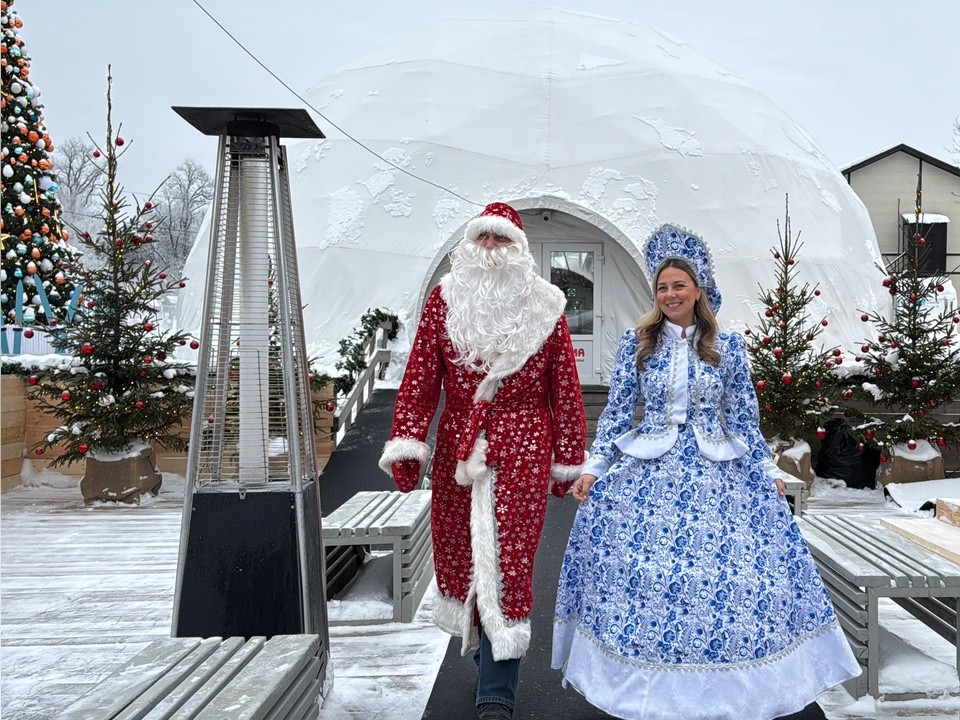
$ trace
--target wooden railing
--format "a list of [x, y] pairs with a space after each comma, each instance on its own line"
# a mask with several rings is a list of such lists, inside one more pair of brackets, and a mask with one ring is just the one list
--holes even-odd
[[359, 375], [353, 388], [337, 411], [336, 416], [335, 432], [333, 437], [335, 446], [339, 444], [356, 419], [365, 402], [372, 394], [375, 381], [389, 362], [391, 354], [387, 347], [387, 336], [391, 326], [387, 324], [381, 324], [374, 334], [367, 338], [363, 346], [367, 366]]

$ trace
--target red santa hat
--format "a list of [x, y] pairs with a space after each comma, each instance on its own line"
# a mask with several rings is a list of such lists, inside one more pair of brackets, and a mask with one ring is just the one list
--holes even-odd
[[494, 202], [487, 205], [481, 213], [467, 224], [465, 231], [465, 238], [470, 241], [476, 241], [479, 236], [485, 232], [489, 232], [509, 239], [523, 248], [528, 249], [527, 238], [523, 230], [523, 224], [517, 211], [508, 204], [501, 202]]

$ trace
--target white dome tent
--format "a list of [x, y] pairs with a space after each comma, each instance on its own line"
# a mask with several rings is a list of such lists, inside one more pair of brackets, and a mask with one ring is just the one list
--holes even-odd
[[[583, 334], [577, 337], [584, 384], [606, 383], [619, 336], [651, 305], [651, 292], [639, 269], [639, 246], [663, 223], [677, 224], [702, 236], [711, 248], [724, 301], [719, 318], [725, 330], [755, 324], [759, 288], [774, 284], [774, 264], [767, 250], [775, 245], [788, 193], [793, 228], [802, 232], [801, 282], [819, 283], [822, 293], [813, 312], [829, 317], [823, 344], [857, 347], [870, 329], [859, 321], [859, 311], [887, 308], [877, 243], [866, 209], [805, 131], [752, 86], [655, 28], [580, 14], [540, 9], [519, 20], [450, 20], [438, 22], [326, 78], [306, 93], [314, 106], [384, 158], [440, 188], [404, 174], [319, 121], [331, 139], [290, 145], [292, 193], [308, 345], [327, 367], [334, 363], [339, 341], [351, 332], [366, 309], [384, 307], [399, 314], [412, 334], [423, 301], [446, 267], [445, 255], [461, 237], [464, 224], [487, 202], [500, 199], [519, 209], [540, 266], [582, 277], [566, 288]], [[199, 328], [207, 241], [202, 235], [184, 271], [194, 280], [179, 306], [179, 326]]]

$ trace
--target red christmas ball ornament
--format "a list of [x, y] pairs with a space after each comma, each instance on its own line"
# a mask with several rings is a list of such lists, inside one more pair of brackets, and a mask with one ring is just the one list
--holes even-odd
[[772, 407], [770, 404], [766, 404], [764, 407], [765, 411], [768, 412], [772, 411]]
[[869, 346], [867, 345], [862, 345], [861, 348], [861, 352], [865, 353], [869, 351]]
[[781, 256], [780, 256], [779, 252], [774, 252], [773, 255], [775, 259], [780, 259]]
[[89, 388], [93, 391], [99, 391], [103, 389], [104, 385], [103, 381], [96, 380], [90, 383]]
[[69, 402], [72, 398], [72, 394], [68, 391], [64, 390], [61, 394], [61, 400], [65, 402]]
[[184, 288], [186, 285], [186, 283], [184, 282], [180, 282], [179, 285], [180, 288]]
[[35, 450], [35, 454], [39, 456], [43, 455], [44, 451], [45, 450], [41, 447], [37, 447]]
[[26, 400], [33, 401], [35, 398], [34, 394], [31, 393], [26, 396]]
[[138, 373], [138, 377], [141, 378], [145, 378], [147, 377], [147, 373], [146, 371], [141, 369]]
[[936, 441], [937, 445], [941, 447], [945, 446], [946, 442], [945, 438], [941, 437], [938, 437]]
[[82, 443], [78, 445], [78, 450], [81, 454], [85, 454], [89, 451], [90, 447], [87, 443]]
[[144, 239], [146, 243], [152, 243], [154, 242], [154, 238], [151, 234], [147, 234]]
[[896, 349], [898, 348], [898, 344], [896, 342], [892, 341], [891, 341], [889, 345], [890, 348], [892, 349]]
[[866, 322], [869, 320], [869, 316], [865, 313], [860, 316], [861, 321]]
[[122, 248], [124, 244], [123, 240], [118, 238], [115, 242], [115, 246], [118, 248]]
[[937, 291], [942, 293], [944, 291], [944, 287], [942, 284], [936, 286]]
[[841, 350], [838, 348], [833, 348], [832, 353], [835, 357], [839, 357], [841, 354]]
[[821, 291], [819, 289], [815, 289], [812, 293], [816, 296], [820, 296], [821, 295]]
[[328, 402], [325, 406], [327, 412], [333, 412], [335, 408], [335, 404], [332, 402]]
[[886, 454], [881, 454], [878, 460], [882, 463], [886, 463], [888, 460], [888, 458]]
[[875, 435], [874, 431], [872, 429], [868, 429], [864, 432], [865, 437], [868, 441], [873, 439]]
[[781, 329], [786, 329], [787, 325], [787, 323], [783, 321], [782, 321], [778, 323], [778, 327]]
[[199, 342], [195, 340], [194, 340], [190, 342], [190, 347], [195, 350], [199, 348]]
[[921, 385], [922, 384], [920, 379], [916, 377], [912, 377], [910, 381], [910, 387], [913, 389], [918, 389]]
[[895, 295], [896, 293], [896, 289], [893, 287], [892, 286], [889, 290], [889, 294], [891, 295]]
[[143, 324], [143, 329], [148, 332], [152, 331], [154, 329], [154, 325], [150, 322], [147, 322]]
[[926, 239], [922, 237], [917, 241], [921, 247], [926, 245]]
[[148, 201], [146, 201], [142, 207], [146, 210], [150, 210], [153, 206], [152, 202]]
[[917, 444], [914, 440], [909, 440], [907, 444], [908, 449], [912, 450], [916, 450]]
[[311, 372], [309, 373], [308, 374], [308, 379], [309, 381], [313, 381], [315, 378], [315, 374]]
[[929, 401], [929, 406], [932, 407], [936, 407], [936, 400], [932, 398]]
[[752, 334], [752, 332], [749, 328], [745, 328], [743, 332], [744, 335], [748, 336]]
[[761, 391], [765, 390], [766, 385], [765, 381], [761, 380], [756, 383], [756, 388]]
[[876, 368], [874, 371], [874, 373], [876, 376], [880, 376], [882, 374], [882, 370], [880, 368]]
[[32, 386], [33, 386], [37, 385], [39, 380], [38, 376], [34, 375], [32, 375], [28, 377], [28, 384]]
[[960, 316], [954, 316], [953, 319], [953, 323], [960, 323]]
[[94, 150], [91, 154], [94, 159], [101, 157], [101, 152], [100, 154], [99, 150]]
[[866, 447], [864, 443], [860, 442], [857, 446], [857, 450], [861, 452], [865, 451], [865, 447]]
[[765, 335], [762, 339], [762, 342], [765, 344], [769, 344], [772, 340], [770, 337], [766, 336]]
[[814, 334], [812, 333], [807, 333], [805, 337], [806, 337], [807, 340], [811, 340], [814, 338]]
[[826, 435], [826, 430], [822, 427], [818, 427], [816, 431], [816, 436], [818, 440], [822, 440], [825, 439]]
[[822, 387], [822, 383], [820, 380], [816, 380], [815, 383], [815, 387], [819, 388]]
[[789, 266], [795, 264], [795, 259], [791, 258], [787, 261]]
[[137, 401], [135, 404], [136, 409], [141, 409], [144, 407], [144, 403], [141, 401]]
[[90, 301], [87, 301], [86, 306], [88, 309], [93, 309], [96, 303], [92, 300], [88, 300]]
[[162, 272], [160, 273], [159, 273], [158, 277], [160, 280], [164, 280], [167, 278], [167, 274]]
[[774, 356], [778, 358], [782, 357], [783, 353], [782, 349], [778, 347], [773, 350], [773, 352]]
[[180, 346], [185, 346], [187, 342], [185, 339], [181, 338], [178, 342]]
[[778, 303], [774, 303], [771, 308], [775, 311], [777, 311], [781, 308], [780, 307]]
[[883, 279], [882, 284], [885, 287], [890, 287], [891, 283], [891, 279], [888, 277]]
[[918, 413], [921, 417], [925, 417], [926, 413], [926, 412], [923, 408], [919, 409]]
[[23, 331], [23, 337], [27, 338], [28, 339], [32, 338], [34, 335], [34, 331], [28, 328]]
[[948, 346], [950, 345], [950, 341], [949, 338], [943, 338], [941, 342], [942, 345], [944, 346]]
[[153, 362], [153, 358], [150, 356], [145, 356], [143, 359], [143, 363], [146, 364], [150, 364]]
[[166, 359], [166, 353], [162, 351], [156, 353], [156, 359], [162, 361]]
[[843, 391], [842, 395], [843, 399], [849, 399], [853, 397], [853, 391], [849, 389]]
[[208, 422], [209, 424], [213, 424], [214, 422], [214, 418], [212, 415], [208, 417]]
[[828, 324], [828, 322], [826, 318], [825, 318], [821, 321], [821, 325], [823, 326], [827, 326]]
[[115, 141], [116, 145], [119, 146], [123, 146], [125, 142], [123, 138], [118, 136]]
[[910, 296], [910, 300], [914, 302], [916, 301], [918, 296], [914, 293], [911, 293]]
[[91, 343], [84, 343], [81, 348], [81, 354], [85, 356], [91, 356], [94, 352], [94, 348]]
[[792, 384], [793, 380], [792, 375], [788, 374], [785, 374], [782, 378], [782, 382], [783, 384], [788, 385]]

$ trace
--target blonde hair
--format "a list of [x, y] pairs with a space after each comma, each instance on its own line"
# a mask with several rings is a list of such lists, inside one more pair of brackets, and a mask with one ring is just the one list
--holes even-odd
[[[696, 345], [697, 353], [704, 362], [717, 367], [720, 362], [720, 355], [714, 345], [718, 329], [716, 318], [709, 304], [705, 292], [702, 291], [694, 306], [694, 317], [696, 328]], [[640, 370], [645, 368], [646, 361], [656, 350], [661, 338], [666, 318], [655, 299], [652, 309], [641, 318], [635, 330], [638, 341], [637, 350], [637, 365]], [[689, 276], [697, 288], [701, 288], [695, 270], [686, 259], [672, 257], [664, 260], [657, 269], [654, 278], [654, 295], [662, 271], [667, 268], [677, 268]]]

